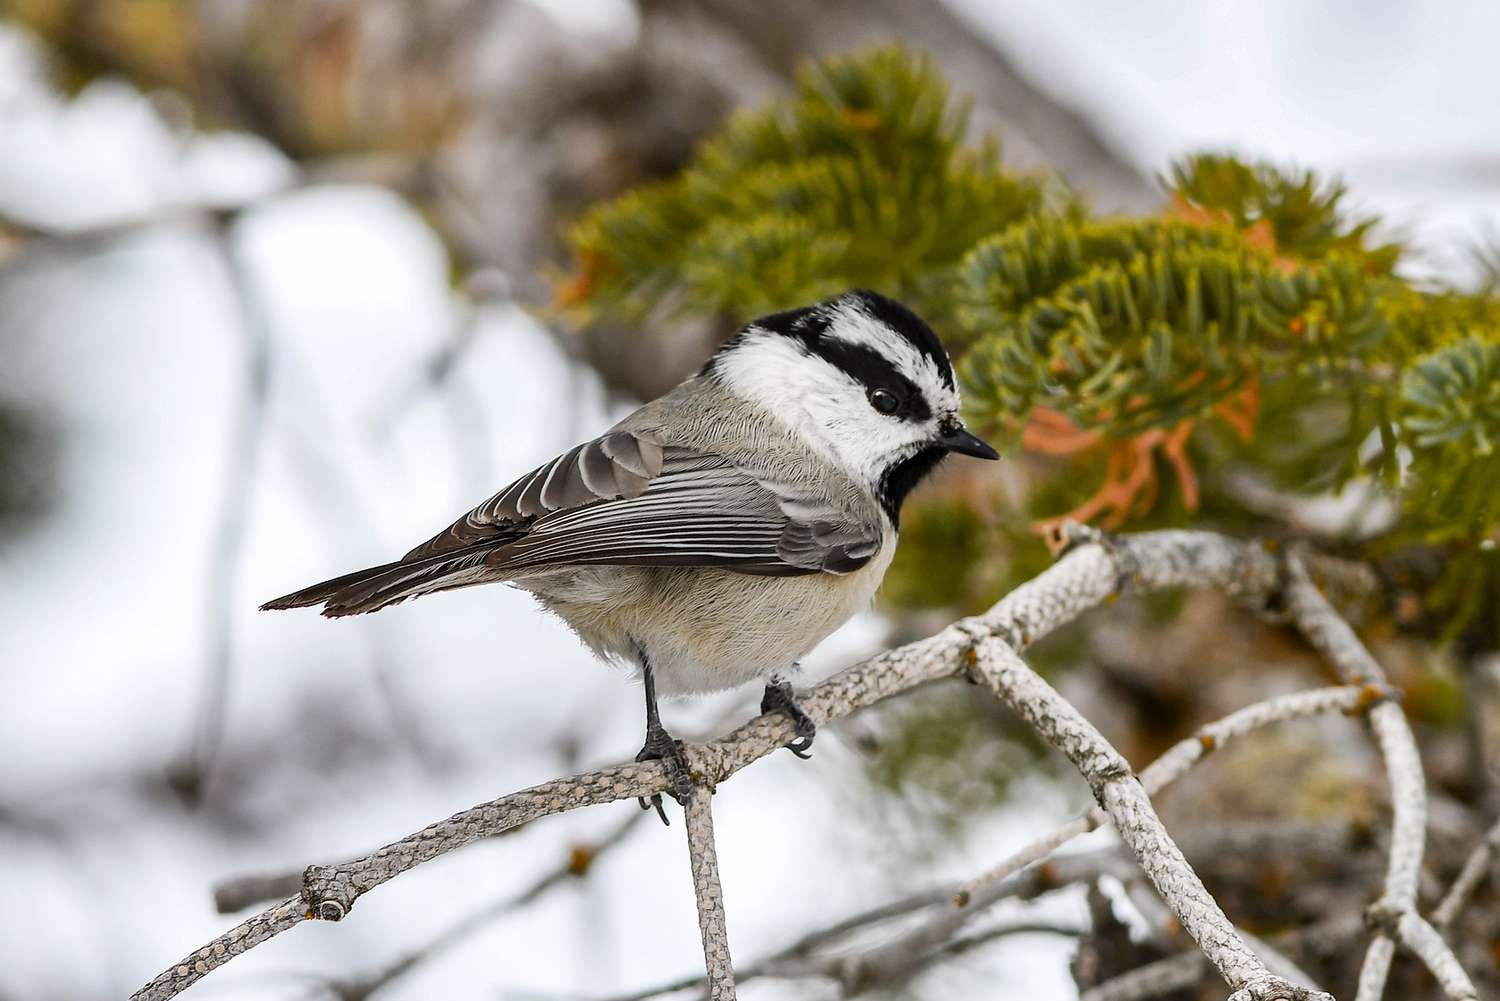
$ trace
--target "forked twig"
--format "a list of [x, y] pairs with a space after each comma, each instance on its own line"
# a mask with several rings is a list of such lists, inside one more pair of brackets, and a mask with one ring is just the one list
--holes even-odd
[[[1336, 666], [1347, 684], [1381, 692], [1368, 716], [1390, 770], [1396, 821], [1384, 900], [1397, 903], [1400, 916], [1390, 931], [1378, 933], [1365, 969], [1384, 986], [1379, 952], [1399, 935], [1454, 990], [1468, 981], [1440, 937], [1412, 911], [1426, 815], [1420, 764], [1399, 707], [1384, 698], [1384, 678], [1355, 636], [1311, 584], [1297, 559], [1281, 560], [1261, 546], [1206, 532], [1168, 531], [1112, 538], [1076, 526], [1066, 532], [1071, 547], [1053, 567], [1016, 589], [983, 616], [962, 620], [933, 636], [892, 650], [828, 678], [801, 702], [810, 718], [820, 725], [938, 678], [965, 675], [988, 684], [1076, 765], [1159, 893], [1234, 991], [1233, 1001], [1328, 997], [1273, 974], [1225, 917], [1157, 818], [1146, 790], [1119, 755], [1075, 709], [1025, 664], [1018, 653], [1033, 641], [1126, 589], [1144, 592], [1187, 586], [1218, 588], [1259, 608], [1282, 589], [1299, 628]], [[426, 861], [531, 821], [590, 805], [666, 792], [670, 780], [660, 762], [631, 762], [548, 782], [456, 814], [358, 860], [307, 869], [301, 892], [247, 920], [163, 973], [135, 995], [133, 1001], [166, 1001], [232, 957], [311, 917], [339, 921], [364, 893]], [[755, 718], [719, 740], [684, 746], [695, 784], [708, 790], [795, 737], [791, 721], [778, 713]], [[689, 800], [689, 828], [695, 832], [694, 869], [710, 975], [722, 946], [721, 990], [733, 990], [714, 865], [706, 865], [703, 848], [713, 851], [707, 794]], [[1378, 997], [1379, 987], [1361, 988], [1360, 1001]]]

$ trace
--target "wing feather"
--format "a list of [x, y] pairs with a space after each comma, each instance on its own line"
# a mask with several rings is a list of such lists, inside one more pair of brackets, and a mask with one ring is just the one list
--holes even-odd
[[[485, 561], [499, 572], [512, 573], [554, 565], [613, 565], [720, 566], [750, 573], [792, 575], [821, 572], [848, 573], [864, 565], [881, 547], [880, 526], [861, 522], [809, 494], [756, 477], [723, 458], [667, 446], [652, 483], [637, 496], [552, 513], [534, 522], [525, 535], [493, 552]], [[624, 450], [612, 442], [617, 474]]]
[[555, 512], [580, 508], [597, 502], [639, 496], [662, 468], [663, 452], [661, 445], [626, 431], [614, 431], [570, 450], [513, 482], [404, 557], [409, 560], [457, 550], [473, 545], [499, 541], [523, 533], [530, 524]]
[[661, 444], [627, 431], [615, 431], [571, 450], [515, 481], [397, 562], [357, 572], [288, 595], [264, 607], [283, 608], [323, 603], [325, 615], [360, 614], [422, 594], [520, 577], [551, 567], [602, 565], [720, 567], [747, 574], [780, 576], [853, 572], [878, 553], [883, 536], [877, 513], [864, 520], [810, 492], [740, 467], [724, 457]]

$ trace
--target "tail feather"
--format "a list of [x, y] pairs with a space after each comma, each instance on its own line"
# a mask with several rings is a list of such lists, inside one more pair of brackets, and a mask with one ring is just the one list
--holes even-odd
[[415, 596], [479, 584], [503, 578], [484, 563], [485, 559], [497, 546], [472, 546], [462, 551], [414, 559], [405, 559], [340, 576], [269, 601], [260, 606], [261, 610], [280, 610], [323, 604], [323, 616], [336, 617], [372, 612]]

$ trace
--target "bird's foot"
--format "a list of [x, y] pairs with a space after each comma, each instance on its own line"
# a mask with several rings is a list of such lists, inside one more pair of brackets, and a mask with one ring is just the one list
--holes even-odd
[[796, 701], [792, 687], [788, 681], [774, 679], [767, 683], [761, 705], [762, 714], [780, 711], [795, 724], [797, 738], [784, 746], [799, 758], [807, 759], [816, 733], [816, 725], [801, 708]]
[[[680, 805], [684, 805], [693, 792], [693, 785], [690, 770], [681, 743], [675, 739], [662, 726], [658, 725], [653, 728], [648, 728], [644, 745], [634, 759], [638, 762], [661, 760], [665, 763], [672, 786], [669, 793]], [[664, 825], [670, 826], [663, 807], [661, 795], [657, 793], [649, 798], [641, 797], [638, 802], [643, 810], [654, 807]]]

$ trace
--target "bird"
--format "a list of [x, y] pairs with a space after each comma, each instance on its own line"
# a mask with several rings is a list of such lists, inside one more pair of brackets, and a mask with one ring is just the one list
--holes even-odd
[[[638, 670], [644, 688], [647, 736], [636, 761], [664, 760], [679, 803], [692, 793], [685, 754], [661, 723], [657, 696], [708, 693], [764, 680], [762, 713], [783, 712], [794, 725], [793, 753], [806, 758], [817, 728], [798, 704], [791, 682], [804, 655], [857, 612], [870, 606], [897, 547], [903, 501], [950, 453], [997, 460], [996, 450], [964, 426], [952, 362], [932, 327], [899, 301], [866, 289], [854, 289], [815, 304], [766, 315], [747, 323], [717, 349], [699, 371], [595, 438], [574, 447], [511, 483], [398, 560], [336, 577], [264, 603], [266, 611], [318, 605], [329, 618], [369, 613], [423, 595], [497, 582], [527, 590], [598, 655]], [[659, 794], [650, 800], [665, 823]]]

